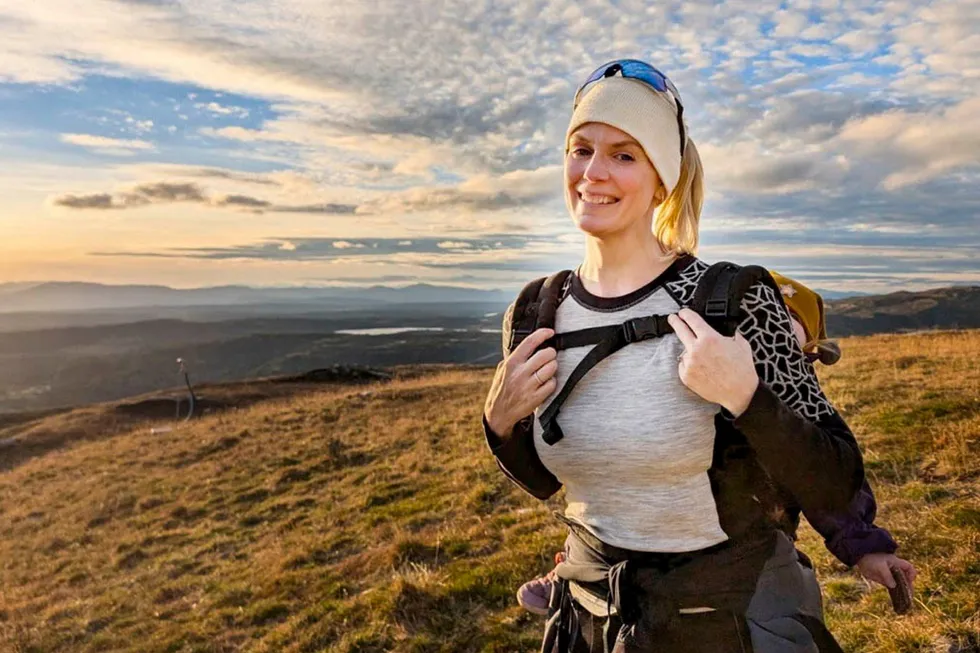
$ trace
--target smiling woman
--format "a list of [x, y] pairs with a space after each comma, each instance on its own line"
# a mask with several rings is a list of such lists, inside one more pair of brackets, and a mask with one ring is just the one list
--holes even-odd
[[[857, 521], [847, 510], [864, 479], [861, 455], [851, 431], [821, 391], [811, 365], [797, 344], [786, 307], [769, 275], [747, 288], [734, 337], [722, 336], [691, 308], [710, 267], [695, 256], [704, 189], [700, 158], [684, 121], [680, 93], [660, 71], [638, 60], [619, 60], [600, 67], [577, 93], [565, 139], [564, 191], [570, 216], [586, 237], [585, 257], [577, 270], [547, 278], [535, 307], [546, 326], [529, 328], [524, 305], [512, 304], [503, 319], [504, 356], [486, 401], [483, 424], [488, 444], [505, 474], [534, 496], [544, 500], [565, 486], [567, 507], [561, 518], [570, 530], [561, 564], [555, 569], [542, 652], [563, 653], [600, 650], [618, 652], [797, 653], [840, 650], [823, 623], [818, 585], [792, 543], [800, 515], [838, 514], [840, 524]], [[585, 336], [656, 318], [658, 328], [624, 338], [630, 346], [610, 348]]]

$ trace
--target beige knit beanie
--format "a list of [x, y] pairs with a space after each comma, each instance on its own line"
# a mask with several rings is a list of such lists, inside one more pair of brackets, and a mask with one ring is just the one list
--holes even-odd
[[565, 152], [569, 151], [569, 141], [574, 131], [584, 124], [590, 122], [601, 122], [617, 128], [628, 134], [638, 142], [657, 171], [669, 194], [675, 187], [680, 176], [681, 158], [681, 148], [676, 105], [671, 94], [656, 91], [643, 82], [628, 78], [614, 76], [601, 79], [588, 88], [573, 113], [566, 135]]

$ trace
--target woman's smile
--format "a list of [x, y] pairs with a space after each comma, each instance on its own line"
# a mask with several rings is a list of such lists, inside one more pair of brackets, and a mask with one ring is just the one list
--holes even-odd
[[608, 195], [596, 193], [591, 193], [587, 191], [579, 191], [579, 198], [583, 201], [589, 204], [602, 205], [613, 204], [619, 201], [618, 198]]

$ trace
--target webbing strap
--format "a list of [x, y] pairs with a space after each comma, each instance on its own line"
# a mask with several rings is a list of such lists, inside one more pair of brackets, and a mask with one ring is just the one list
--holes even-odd
[[739, 269], [732, 265], [726, 265], [720, 269], [717, 276], [713, 281], [704, 308], [704, 316], [724, 319], [731, 316], [729, 303], [732, 299], [729, 292], [732, 281]]
[[[665, 314], [629, 319], [622, 324], [588, 329], [556, 335], [553, 339], [564, 348], [594, 344], [594, 348], [583, 358], [570, 375], [561, 391], [541, 414], [540, 419], [543, 431], [542, 440], [552, 446], [565, 436], [556, 420], [561, 407], [579, 381], [597, 364], [629, 343], [662, 336], [673, 331]], [[557, 342], [562, 336], [561, 343]]]
[[674, 332], [666, 320], [666, 316], [653, 315], [628, 320], [621, 324], [594, 327], [557, 334], [545, 342], [544, 347], [553, 347], [558, 351], [579, 347], [598, 344], [603, 341], [618, 337], [618, 333], [625, 330], [624, 336], [627, 343], [643, 340], [652, 337], [659, 337], [665, 333]]

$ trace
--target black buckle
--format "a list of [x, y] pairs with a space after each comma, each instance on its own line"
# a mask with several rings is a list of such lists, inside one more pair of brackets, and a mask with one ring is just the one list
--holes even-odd
[[724, 317], [728, 315], [728, 299], [717, 299], [715, 300], [707, 300], [705, 307], [705, 316], [714, 317]]
[[621, 326], [626, 343], [631, 343], [663, 335], [661, 332], [660, 325], [655, 316], [634, 318], [625, 321]]

